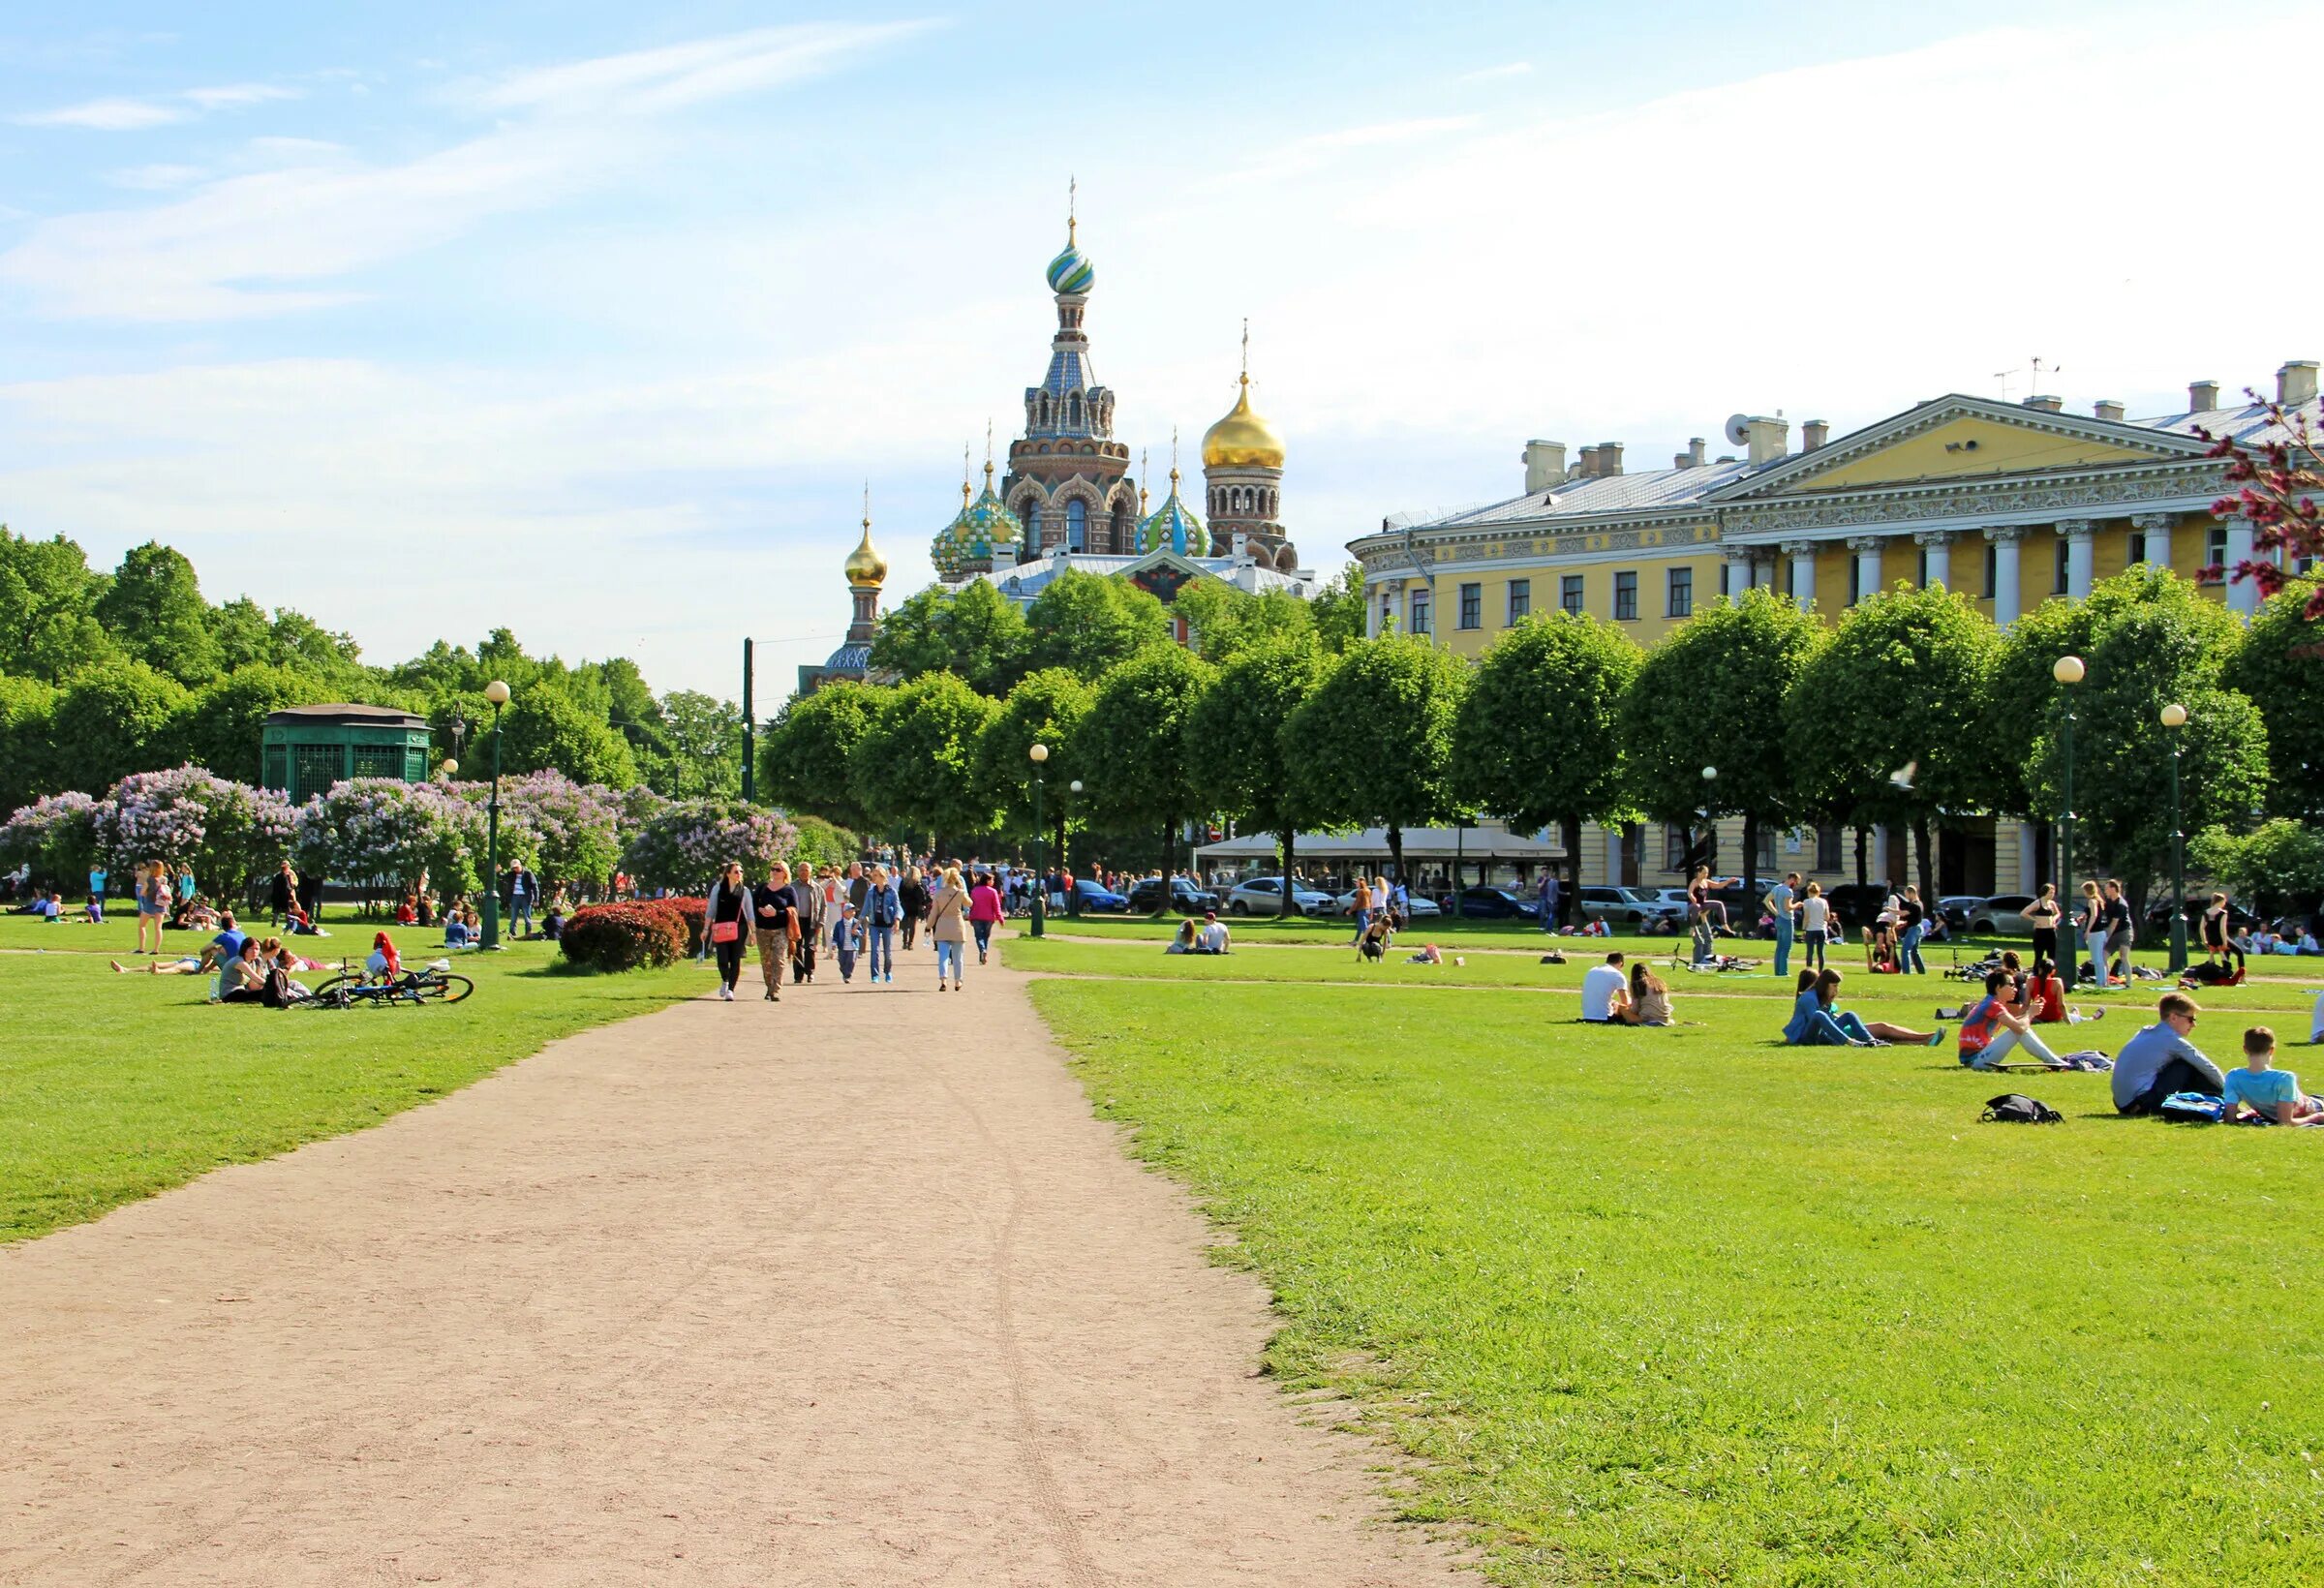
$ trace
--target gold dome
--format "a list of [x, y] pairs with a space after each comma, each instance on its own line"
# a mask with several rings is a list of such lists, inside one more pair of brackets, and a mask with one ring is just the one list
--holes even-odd
[[1240, 392], [1235, 410], [1211, 426], [1203, 440], [1202, 458], [1206, 469], [1254, 467], [1281, 470], [1286, 452], [1278, 433], [1251, 408], [1247, 373], [1240, 377]]
[[883, 585], [888, 572], [888, 565], [872, 545], [870, 534], [870, 520], [866, 518], [863, 524], [863, 533], [858, 547], [845, 559], [843, 569], [850, 585], [876, 587]]

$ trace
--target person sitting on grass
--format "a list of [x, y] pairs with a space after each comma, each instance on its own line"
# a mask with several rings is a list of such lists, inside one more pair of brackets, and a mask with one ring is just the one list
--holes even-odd
[[2245, 1066], [2225, 1073], [2222, 1090], [2222, 1122], [2234, 1123], [2247, 1107], [2255, 1117], [2279, 1124], [2309, 1126], [2324, 1125], [2324, 1100], [2302, 1093], [2296, 1075], [2272, 1068], [2276, 1045], [2275, 1032], [2268, 1026], [2252, 1026], [2244, 1032]]
[[268, 972], [260, 958], [260, 943], [256, 937], [244, 936], [238, 953], [229, 961], [221, 974], [212, 1001], [222, 1003], [259, 1003], [263, 1001]]
[[1996, 1069], [2012, 1051], [2021, 1050], [2049, 1068], [2064, 1068], [2064, 1063], [2030, 1028], [2040, 1017], [2044, 1004], [2039, 994], [2032, 994], [2022, 1012], [2014, 1003], [2012, 983], [2006, 969], [1995, 969], [1985, 979], [1985, 996], [1963, 1013], [1957, 1047], [1961, 1064], [1973, 1069]]
[[2076, 1024], [2104, 1019], [2106, 1011], [2102, 1008], [2085, 1012], [2067, 1002], [2063, 982], [2054, 964], [2046, 959], [2035, 959], [2032, 975], [2025, 988], [2025, 995], [2038, 1011], [2028, 1016], [2033, 1023], [2063, 1023]]
[[229, 962], [239, 957], [247, 937], [239, 929], [233, 911], [228, 910], [221, 913], [218, 931], [210, 941], [220, 962]]
[[1192, 918], [1181, 920], [1178, 928], [1165, 950], [1166, 955], [1188, 955], [1198, 951], [1199, 931]]
[[1206, 911], [1205, 921], [1198, 952], [1209, 955], [1223, 955], [1231, 952], [1231, 939], [1229, 929], [1220, 920], [1215, 910]]
[[1842, 972], [1827, 968], [1818, 973], [1813, 985], [1797, 996], [1791, 1022], [1785, 1027], [1784, 1038], [1788, 1044], [1866, 1047], [1892, 1045], [1939, 1046], [1945, 1036], [1944, 1027], [1927, 1033], [1885, 1022], [1866, 1022], [1853, 1013], [1836, 1009], [1837, 992], [1843, 981]]
[[65, 912], [61, 898], [61, 892], [53, 891], [36, 901], [29, 912], [41, 918], [45, 924], [59, 924], [65, 919]]
[[365, 974], [367, 979], [375, 981], [390, 981], [403, 974], [396, 947], [386, 931], [376, 932], [373, 947], [365, 962]]
[[1899, 944], [1894, 921], [1885, 919], [1866, 930], [1864, 938], [1868, 972], [1876, 974], [1900, 974]]
[[1585, 974], [1581, 988], [1581, 1021], [1591, 1023], [1611, 1023], [1620, 1022], [1620, 1012], [1629, 1002], [1623, 952], [1615, 951], [1606, 956], [1604, 963], [1590, 968]]
[[443, 946], [448, 949], [464, 949], [471, 946], [472, 940], [468, 927], [463, 917], [456, 911], [446, 916], [443, 933]]
[[1651, 971], [1642, 960], [1632, 967], [1626, 999], [1614, 1013], [1613, 1019], [1620, 1023], [1642, 1026], [1663, 1027], [1674, 1023], [1667, 985]]
[[1391, 937], [1391, 926], [1386, 911], [1380, 911], [1375, 913], [1359, 937], [1357, 947], [1360, 961], [1381, 962], [1384, 958]]
[[329, 933], [316, 925], [303, 908], [294, 900], [287, 912], [287, 931], [295, 935], [308, 935], [327, 937]]
[[262, 1000], [270, 1007], [282, 1008], [313, 995], [311, 990], [294, 980], [292, 972], [306, 962], [279, 938], [270, 937], [262, 940], [260, 946], [260, 965], [263, 974]]
[[2192, 1091], [2215, 1097], [2221, 1095], [2225, 1080], [2219, 1069], [2190, 1040], [2201, 1011], [2196, 1003], [2182, 992], [2165, 993], [2157, 1002], [2157, 1022], [2133, 1034], [2117, 1056], [2111, 1076], [2111, 1097], [2120, 1115], [2149, 1115], [2156, 1113], [2163, 1099], [2179, 1091]]

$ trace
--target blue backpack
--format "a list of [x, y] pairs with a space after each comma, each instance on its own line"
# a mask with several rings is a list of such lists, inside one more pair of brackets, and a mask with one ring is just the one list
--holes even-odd
[[2222, 1098], [2195, 1091], [2181, 1091], [2167, 1095], [2158, 1106], [2158, 1114], [2164, 1119], [2177, 1122], [2219, 1123], [2225, 1115]]

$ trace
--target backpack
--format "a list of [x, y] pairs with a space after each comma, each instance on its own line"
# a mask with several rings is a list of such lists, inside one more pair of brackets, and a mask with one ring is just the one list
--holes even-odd
[[2002, 1094], [1988, 1101], [1980, 1118], [1990, 1122], [2053, 1123], [2061, 1122], [2064, 1115], [2036, 1100], [2022, 1094]]
[[2176, 1122], [2216, 1123], [2222, 1119], [2225, 1107], [2221, 1098], [2199, 1092], [2182, 1091], [2167, 1095], [2158, 1106], [2157, 1112], [2163, 1119]]

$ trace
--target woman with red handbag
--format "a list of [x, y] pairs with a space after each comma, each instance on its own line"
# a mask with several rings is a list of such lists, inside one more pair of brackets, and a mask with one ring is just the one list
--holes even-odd
[[716, 954], [720, 979], [719, 999], [732, 1002], [746, 944], [745, 930], [751, 893], [745, 885], [740, 862], [730, 862], [707, 898], [705, 911], [705, 931]]

